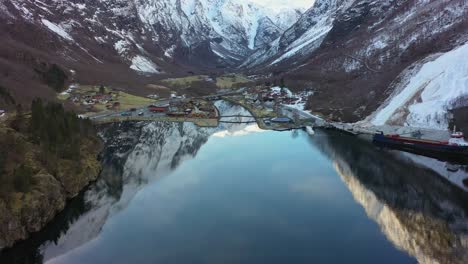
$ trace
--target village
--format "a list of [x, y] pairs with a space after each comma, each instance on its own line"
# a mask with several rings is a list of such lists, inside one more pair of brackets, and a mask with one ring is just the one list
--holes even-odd
[[[304, 91], [300, 93], [294, 93], [285, 87], [262, 85], [255, 86], [236, 89], [219, 89], [216, 94], [197, 97], [189, 97], [172, 93], [169, 98], [161, 98], [154, 94], [149, 98], [140, 97], [103, 87], [94, 87], [86, 90], [72, 89], [67, 99], [92, 111], [82, 116], [91, 119], [94, 123], [101, 124], [125, 121], [156, 121], [179, 122], [191, 122], [201, 127], [217, 127], [221, 123], [256, 123], [262, 130], [269, 130], [282, 131], [296, 129], [304, 129], [313, 136], [315, 128], [332, 128], [358, 137], [367, 141], [381, 141], [387, 144], [396, 140], [385, 135], [415, 135], [411, 142], [430, 142], [446, 147], [443, 143], [448, 139], [450, 144], [464, 147], [467, 143], [457, 138], [463, 137], [463, 133], [428, 129], [393, 126], [368, 126], [357, 123], [350, 124], [328, 121], [304, 110], [308, 97], [313, 95], [313, 91]], [[214, 102], [223, 100], [243, 107], [249, 112], [250, 116], [234, 115], [226, 116], [219, 112]], [[400, 138], [397, 140], [406, 140], [405, 136]]]
[[[94, 124], [105, 124], [128, 121], [190, 122], [200, 127], [217, 127], [222, 123], [234, 123], [241, 124], [256, 123], [260, 129], [280, 131], [296, 129], [304, 129], [313, 136], [315, 128], [329, 128], [354, 135], [364, 140], [374, 142], [379, 141], [385, 144], [408, 140], [413, 144], [431, 142], [435, 147], [454, 148], [453, 152], [467, 145], [463, 138], [463, 132], [416, 128], [386, 125], [380, 126], [371, 126], [361, 122], [350, 124], [326, 120], [305, 110], [306, 103], [309, 96], [313, 95], [313, 91], [307, 90], [298, 93], [294, 93], [285, 87], [266, 85], [256, 85], [251, 87], [218, 89], [215, 93], [209, 95], [192, 97], [172, 91], [167, 95], [153, 93], [144, 97], [130, 94], [124, 91], [104, 86], [81, 86], [75, 83], [57, 97], [66, 104], [74, 104], [79, 110], [79, 118], [89, 118]], [[223, 115], [216, 106], [220, 100], [243, 107], [250, 114]], [[4, 110], [0, 110], [0, 120], [6, 120], [11, 114]]]
[[[215, 94], [198, 97], [188, 97], [184, 95], [179, 95], [172, 91], [168, 99], [156, 94], [151, 94], [146, 97], [135, 96], [122, 91], [103, 86], [81, 86], [73, 83], [66, 92], [59, 94], [59, 100], [70, 102], [85, 112], [79, 116], [89, 118], [97, 123], [109, 123], [129, 120], [140, 121], [152, 121], [193, 122], [202, 126], [218, 126], [219, 122], [230, 123], [234, 122], [241, 123], [249, 123], [256, 122], [262, 129], [283, 130], [304, 127], [313, 116], [303, 112], [307, 98], [313, 92], [307, 91], [295, 95], [287, 88], [264, 86], [256, 86], [248, 88], [232, 89], [221, 89]], [[241, 120], [235, 116], [221, 116], [213, 102], [218, 100], [225, 100], [244, 107], [250, 112], [252, 116], [249, 121]]]

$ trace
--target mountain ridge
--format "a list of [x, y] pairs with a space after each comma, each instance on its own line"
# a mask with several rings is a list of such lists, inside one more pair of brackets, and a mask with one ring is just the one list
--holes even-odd
[[[52, 93], [35, 73], [46, 71], [51, 64], [60, 65], [73, 78], [82, 83], [100, 83], [113, 84], [137, 92], [140, 87], [174, 75], [213, 74], [228, 72], [242, 72], [255, 75], [267, 80], [283, 78], [293, 90], [309, 88], [316, 91], [309, 101], [308, 109], [330, 118], [345, 121], [359, 121], [372, 113], [390, 96], [404, 72], [433, 55], [453, 49], [468, 40], [468, 8], [465, 0], [440, 1], [404, 0], [371, 1], [367, 0], [318, 0], [307, 10], [288, 9], [277, 13], [251, 3], [247, 0], [238, 1], [228, 0], [134, 0], [130, 1], [108, 0], [98, 2], [87, 0], [61, 1], [4, 0], [0, 5], [0, 35], [4, 40], [4, 48], [0, 53], [0, 71], [5, 76], [0, 85], [16, 90], [12, 93], [32, 98], [39, 95], [49, 97]], [[343, 89], [349, 92], [349, 99], [341, 96]], [[37, 87], [32, 91], [25, 86]], [[78, 73], [73, 77], [69, 70]]]

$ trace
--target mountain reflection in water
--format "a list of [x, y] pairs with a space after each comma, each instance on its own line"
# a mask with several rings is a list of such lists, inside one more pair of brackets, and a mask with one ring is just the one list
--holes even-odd
[[[387, 152], [378, 152], [373, 145], [357, 140], [353, 140], [334, 133], [311, 139], [334, 163], [336, 170], [353, 195], [354, 199], [364, 207], [368, 216], [378, 223], [386, 237], [399, 248], [413, 256], [421, 263], [468, 263], [468, 194], [432, 170], [419, 167], [405, 159], [406, 153], [397, 153], [400, 157]], [[468, 178], [468, 173], [464, 173]]]
[[[211, 135], [226, 136], [253, 133], [261, 131], [256, 125], [236, 124], [223, 124], [216, 128], [200, 128], [191, 123], [156, 122], [151, 123], [141, 122], [125, 122], [111, 125], [103, 129], [102, 135], [105, 140], [105, 148], [102, 155], [102, 171], [98, 181], [77, 197], [70, 201], [66, 208], [42, 231], [32, 235], [30, 239], [20, 242], [12, 248], [0, 251], [0, 263], [41, 263], [71, 251], [91, 241], [97, 237], [108, 218], [124, 209], [136, 194], [149, 183], [168, 174], [185, 160], [193, 158], [201, 147]], [[243, 108], [223, 101], [219, 101], [215, 103], [223, 115], [240, 115], [245, 117], [233, 118], [232, 121], [243, 121], [252, 119], [247, 117], [250, 113]]]
[[[421, 263], [468, 263], [468, 194], [456, 187], [433, 171], [416, 165], [406, 159], [381, 151], [371, 145], [351, 137], [331, 132], [318, 131], [317, 135], [307, 140], [329, 158], [340, 177], [352, 194], [356, 202], [364, 208], [367, 215], [379, 225], [382, 232], [395, 246], [413, 256]], [[221, 137], [260, 132], [256, 126], [234, 125], [217, 128], [199, 128], [191, 124], [159, 123], [126, 123], [109, 126], [102, 134], [107, 139], [106, 148], [103, 154], [103, 171], [99, 180], [67, 206], [66, 210], [43, 231], [35, 235], [30, 239], [0, 253], [0, 263], [41, 263], [69, 253], [86, 245], [98, 238], [106, 222], [126, 208], [138, 192], [150, 183], [168, 175], [183, 163], [195, 157], [200, 149], [212, 136]], [[302, 132], [296, 131], [291, 134], [297, 136]], [[239, 112], [240, 108], [232, 111]]]

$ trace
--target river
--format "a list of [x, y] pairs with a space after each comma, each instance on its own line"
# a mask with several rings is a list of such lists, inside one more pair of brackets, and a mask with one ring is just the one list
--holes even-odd
[[255, 125], [227, 125], [216, 128], [200, 128], [188, 123], [127, 123], [108, 126], [102, 130], [102, 136], [107, 140], [103, 158], [104, 169], [99, 180], [71, 202], [64, 211], [42, 231], [12, 248], [0, 253], [0, 263], [355, 263], [468, 263], [468, 193], [436, 172], [413, 162], [417, 157], [412, 158], [399, 152], [386, 152], [350, 136], [328, 131], [319, 131], [312, 137], [303, 131], [274, 132], [261, 130]]

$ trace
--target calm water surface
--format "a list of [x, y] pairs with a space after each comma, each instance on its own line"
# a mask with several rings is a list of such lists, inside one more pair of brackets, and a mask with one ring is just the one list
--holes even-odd
[[392, 154], [381, 152], [373, 146], [339, 134], [320, 132], [313, 138], [301, 131], [285, 132], [260, 132], [256, 126], [242, 126], [212, 129], [200, 129], [188, 124], [155, 124], [115, 126], [104, 132], [109, 139], [103, 160], [105, 167], [101, 179], [79, 197], [45, 230], [13, 248], [0, 254], [0, 263], [411, 263], [437, 261], [456, 262], [466, 260], [468, 243], [467, 195], [434, 172], [417, 166]]

